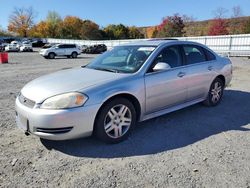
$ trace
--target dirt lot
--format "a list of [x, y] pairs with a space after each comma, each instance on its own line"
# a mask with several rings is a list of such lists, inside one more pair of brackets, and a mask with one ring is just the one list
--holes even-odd
[[0, 187], [54, 187], [58, 186], [65, 187], [220, 187], [250, 187], [250, 60], [241, 58], [231, 58], [234, 65], [234, 77], [230, 86], [226, 89], [223, 101], [219, 106], [212, 108], [205, 107], [199, 104], [164, 116], [140, 123], [127, 141], [116, 145], [106, 145], [93, 138], [88, 138], [69, 141], [46, 141], [34, 136], [26, 136], [16, 127], [14, 107], [15, 94], [29, 81], [42, 75], [66, 68], [78, 66], [88, 63], [93, 56], [82, 55], [77, 59], [65, 59], [47, 60], [41, 57], [34, 51], [33, 53], [9, 53], [10, 64], [0, 65]]

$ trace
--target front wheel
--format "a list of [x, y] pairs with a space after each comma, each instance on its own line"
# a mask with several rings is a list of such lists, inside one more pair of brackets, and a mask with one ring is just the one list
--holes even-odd
[[134, 107], [132, 103], [128, 100], [124, 98], [115, 98], [115, 99], [104, 105], [101, 109], [97, 116], [95, 124], [95, 130], [94, 130], [97, 137], [101, 140], [107, 143], [118, 143], [126, 139], [131, 131], [136, 122], [136, 112]]
[[224, 89], [224, 85], [223, 81], [219, 78], [216, 78], [212, 83], [210, 87], [210, 88], [207, 98], [203, 103], [207, 106], [215, 106], [219, 104], [222, 98]]
[[79, 55], [75, 52], [73, 52], [71, 56], [73, 57], [71, 58], [77, 58], [77, 55]]
[[53, 53], [49, 53], [48, 55], [49, 59], [54, 59], [55, 58], [55, 54]]

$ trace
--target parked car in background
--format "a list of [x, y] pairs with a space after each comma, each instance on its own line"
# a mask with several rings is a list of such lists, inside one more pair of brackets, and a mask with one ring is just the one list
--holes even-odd
[[53, 46], [59, 44], [57, 43], [46, 43], [43, 47], [42, 45], [42, 49], [47, 49], [52, 47]]
[[0, 52], [2, 52], [6, 49], [5, 48], [2, 44], [1, 42], [0, 45]]
[[6, 46], [5, 47], [5, 51], [10, 52], [10, 51], [15, 52], [13, 51], [18, 52], [20, 49], [20, 44], [15, 42], [11, 42], [11, 44], [9, 44]]
[[24, 41], [20, 47], [20, 51], [25, 52], [32, 52], [33, 50], [32, 45], [29, 41], [25, 41], [25, 43]]
[[5, 47], [4, 44], [4, 40], [0, 39], [0, 52], [3, 52]]
[[45, 42], [41, 39], [33, 39], [32, 42], [32, 47], [42, 47], [47, 43]]
[[99, 54], [104, 52], [107, 51], [107, 46], [104, 44], [99, 44], [97, 45], [93, 45], [86, 48], [83, 52], [83, 53], [92, 54]]
[[17, 39], [19, 38], [9, 37], [3, 37], [3, 39], [2, 39], [6, 45], [6, 47], [8, 43], [9, 44], [13, 41], [19, 40]]
[[208, 106], [215, 106], [219, 104], [222, 98], [224, 89], [230, 82], [232, 78], [232, 66], [231, 61], [227, 58], [221, 57], [205, 46], [199, 43], [184, 41], [160, 40], [152, 41], [146, 41], [127, 44], [116, 47], [112, 50], [99, 56], [88, 65], [77, 68], [60, 71], [46, 76], [41, 77], [28, 83], [21, 91], [16, 100], [17, 125], [28, 134], [31, 133], [45, 139], [60, 140], [71, 139], [80, 137], [89, 136], [93, 133], [100, 139], [109, 143], [117, 143], [127, 138], [137, 121], [142, 121], [156, 117], [201, 102]]
[[81, 54], [81, 52], [80, 47], [74, 44], [58, 44], [46, 49], [41, 49], [39, 53], [44, 57], [46, 58], [53, 59], [57, 56], [65, 56], [69, 58], [71, 57], [73, 58], [77, 58], [77, 56]]
[[18, 48], [20, 48], [22, 44], [20, 41], [13, 41], [9, 44], [12, 44], [16, 46]]
[[80, 47], [82, 51], [82, 53], [85, 53], [85, 50], [89, 47], [86, 45], [81, 45]]

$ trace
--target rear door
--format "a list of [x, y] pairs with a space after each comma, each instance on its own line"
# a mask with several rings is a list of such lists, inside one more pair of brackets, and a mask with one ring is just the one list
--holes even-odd
[[65, 50], [65, 55], [71, 55], [74, 50], [75, 52], [76, 46], [72, 44], [68, 44], [70, 45], [66, 45]]
[[55, 51], [57, 55], [65, 55], [65, 45], [63, 44], [60, 45], [59, 44]]
[[188, 85], [188, 101], [191, 101], [196, 99], [205, 98], [208, 92], [211, 83], [216, 74], [213, 70], [214, 68], [215, 61], [215, 57], [212, 57], [214, 55], [210, 52], [211, 57], [210, 58], [207, 51], [207, 50], [200, 46], [196, 45], [183, 45], [183, 49], [185, 56], [185, 62], [188, 68], [188, 73], [187, 79], [189, 80]]

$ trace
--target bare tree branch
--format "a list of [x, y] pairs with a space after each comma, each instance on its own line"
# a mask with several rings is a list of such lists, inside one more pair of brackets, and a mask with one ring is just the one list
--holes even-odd
[[26, 37], [30, 28], [34, 25], [34, 21], [35, 15], [34, 9], [31, 7], [29, 8], [15, 8], [11, 15], [9, 17], [9, 21], [8, 30], [12, 32], [18, 33], [21, 36]]
[[225, 18], [227, 13], [228, 13], [228, 10], [222, 7], [218, 7], [214, 12], [213, 10], [213, 15], [214, 13], [215, 18]]
[[242, 17], [243, 15], [241, 7], [238, 5], [239, 6], [234, 6], [232, 9], [233, 13], [232, 16], [233, 18]]

